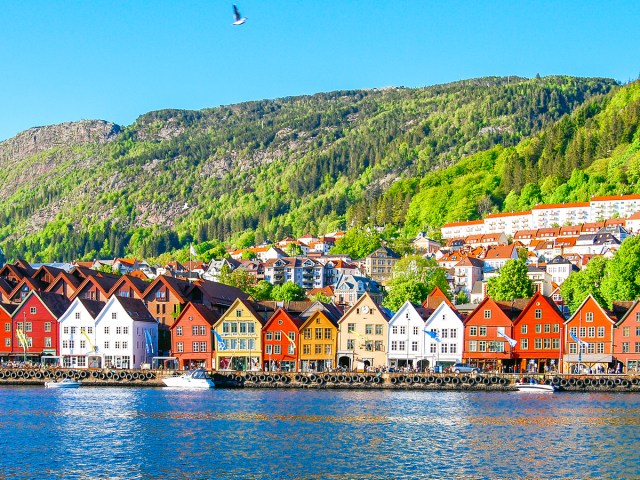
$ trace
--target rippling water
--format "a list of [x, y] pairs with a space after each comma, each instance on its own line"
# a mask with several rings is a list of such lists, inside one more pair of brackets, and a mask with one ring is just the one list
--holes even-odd
[[51, 390], [34, 387], [0, 387], [0, 478], [53, 478], [329, 478], [636, 478], [640, 477], [640, 394], [532, 394], [497, 392], [416, 392], [394, 391], [234, 390], [188, 391], [142, 388], [81, 388], [77, 390]]

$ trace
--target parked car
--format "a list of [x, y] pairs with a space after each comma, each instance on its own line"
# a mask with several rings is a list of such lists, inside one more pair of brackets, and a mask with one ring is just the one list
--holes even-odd
[[475, 373], [477, 374], [481, 372], [481, 369], [477, 367], [474, 367], [468, 364], [460, 363], [455, 363], [452, 368], [452, 369], [456, 374], [465, 373]]

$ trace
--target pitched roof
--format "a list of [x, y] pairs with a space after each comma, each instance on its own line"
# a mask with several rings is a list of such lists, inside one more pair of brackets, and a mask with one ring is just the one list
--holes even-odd
[[493, 246], [488, 249], [485, 256], [485, 259], [491, 259], [512, 258], [515, 247], [512, 245], [500, 245], [498, 246]]
[[446, 303], [453, 308], [453, 305], [449, 299], [443, 291], [437, 286], [432, 289], [432, 290], [422, 304], [422, 308], [434, 310], [442, 303]]
[[209, 308], [204, 305], [190, 302], [182, 311], [171, 328], [172, 329], [181, 322], [181, 319], [185, 316], [187, 311], [191, 308], [195, 309], [200, 316], [212, 327], [218, 321], [221, 316], [220, 313]]
[[115, 296], [111, 298], [121, 304], [124, 309], [131, 318], [136, 321], [140, 321], [157, 323], [156, 319], [151, 314], [142, 300], [128, 297], [123, 297]]
[[118, 289], [124, 284], [131, 286], [140, 296], [144, 296], [146, 290], [150, 285], [150, 283], [130, 274], [126, 274], [121, 276], [115, 283], [109, 292], [109, 296], [115, 294]]
[[591, 198], [592, 202], [596, 201], [600, 201], [623, 200], [639, 200], [640, 198], [640, 194], [631, 194], [627, 195], [623, 195], [605, 196], [595, 196]]
[[221, 305], [230, 305], [234, 302], [236, 298], [246, 299], [250, 296], [238, 288], [217, 282], [200, 279], [192, 284], [201, 291], [204, 297], [206, 297], [212, 304]]
[[472, 221], [453, 222], [447, 223], [442, 226], [442, 228], [444, 228], [460, 226], [475, 225], [479, 225], [484, 224], [484, 220], [470, 220]]
[[523, 216], [528, 215], [532, 213], [531, 210], [526, 210], [528, 211], [523, 211], [499, 213], [493, 213], [486, 216], [485, 219], [504, 217], [515, 216]]
[[91, 299], [78, 298], [77, 301], [82, 304], [89, 313], [94, 320], [104, 307], [106, 303], [102, 301], [90, 300]]
[[546, 204], [542, 204], [534, 206], [531, 210], [549, 209], [572, 208], [577, 208], [581, 207], [586, 208], [590, 207], [590, 202], [574, 202], [572, 203], [566, 203]]

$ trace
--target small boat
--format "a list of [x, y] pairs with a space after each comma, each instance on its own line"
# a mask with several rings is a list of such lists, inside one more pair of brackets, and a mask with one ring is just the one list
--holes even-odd
[[167, 377], [162, 380], [165, 385], [169, 387], [184, 388], [190, 389], [195, 388], [214, 388], [215, 384], [204, 369], [199, 369], [187, 372], [179, 376]]
[[68, 378], [64, 378], [63, 380], [59, 381], [55, 381], [45, 382], [45, 388], [77, 388], [81, 386], [81, 382], [73, 380]]
[[516, 383], [516, 388], [517, 386], [518, 391], [525, 392], [553, 392], [557, 390], [557, 387], [553, 385], [548, 385], [543, 383], [539, 383], [532, 379], [531, 378], [530, 382], [522, 383]]

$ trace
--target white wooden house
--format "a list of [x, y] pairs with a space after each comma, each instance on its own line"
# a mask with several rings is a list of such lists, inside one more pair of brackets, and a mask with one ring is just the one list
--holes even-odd
[[457, 311], [446, 302], [442, 302], [426, 320], [424, 329], [428, 331], [435, 332], [440, 340], [440, 343], [427, 334], [424, 335], [425, 339], [425, 355], [431, 367], [438, 364], [446, 367], [456, 362], [461, 361], [463, 354], [463, 335], [464, 329], [462, 320]]
[[105, 302], [80, 298], [76, 298], [62, 316], [58, 319], [59, 337], [60, 344], [59, 352], [63, 366], [69, 368], [101, 368], [100, 357], [97, 353], [95, 338], [96, 340], [95, 319], [105, 306]]
[[389, 321], [388, 358], [388, 366], [391, 368], [409, 368], [413, 369], [417, 368], [422, 370], [427, 366], [425, 362], [426, 357], [425, 352], [425, 337], [424, 328], [425, 322], [423, 315], [424, 309], [421, 308], [417, 309], [411, 302], [407, 301], [401, 307], [398, 311]]

